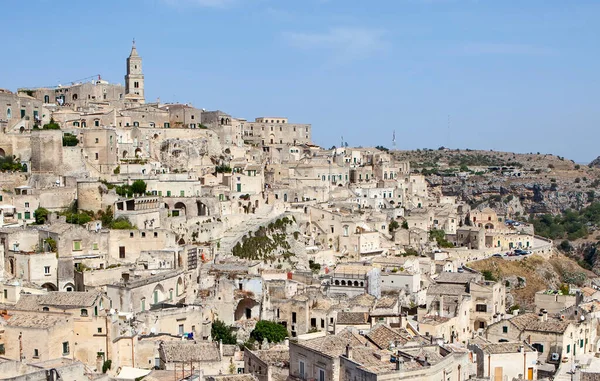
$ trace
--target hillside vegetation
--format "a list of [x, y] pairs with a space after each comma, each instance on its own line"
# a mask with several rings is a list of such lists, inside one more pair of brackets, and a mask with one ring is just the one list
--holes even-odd
[[576, 261], [561, 255], [556, 255], [548, 260], [540, 256], [535, 255], [519, 260], [508, 260], [500, 258], [490, 258], [471, 263], [469, 266], [497, 280], [504, 282], [507, 287], [507, 292], [512, 296], [513, 302], [506, 306], [516, 305], [530, 310], [534, 308], [534, 297], [536, 292], [545, 289], [558, 289], [563, 284], [583, 285], [588, 277], [595, 277], [593, 273], [579, 266]]

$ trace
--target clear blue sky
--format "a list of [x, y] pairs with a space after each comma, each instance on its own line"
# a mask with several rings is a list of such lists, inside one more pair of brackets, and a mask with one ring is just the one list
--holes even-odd
[[237, 117], [253, 118], [264, 115], [288, 116], [291, 122], [312, 123], [314, 142], [323, 146], [339, 145], [342, 134], [350, 146], [382, 145], [391, 147], [392, 133], [395, 129], [398, 149], [450, 147], [553, 153], [585, 163], [600, 155], [598, 144], [600, 136], [600, 0], [212, 0], [172, 0], [36, 1], [6, 0], [0, 18], [3, 31], [3, 56], [0, 62], [0, 87], [49, 86], [98, 74], [112, 82], [123, 83], [126, 59], [134, 36], [143, 59], [147, 101], [190, 102], [197, 107], [223, 110]]

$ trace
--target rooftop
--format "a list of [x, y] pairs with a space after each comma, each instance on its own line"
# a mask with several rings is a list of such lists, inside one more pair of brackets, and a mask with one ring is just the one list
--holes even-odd
[[346, 329], [335, 335], [329, 335], [296, 343], [298, 346], [313, 350], [327, 356], [335, 358], [345, 353], [346, 345], [357, 346], [364, 346], [366, 342], [366, 339], [358, 334]]
[[58, 308], [69, 309], [88, 307], [93, 306], [97, 300], [102, 294], [98, 292], [49, 292], [49, 293], [38, 295], [31, 295], [23, 294], [14, 307], [16, 310], [33, 311], [39, 311], [45, 306], [49, 306]]
[[23, 312], [19, 312], [13, 314], [7, 322], [8, 326], [26, 328], [47, 329], [61, 324], [68, 323], [70, 317], [60, 314], [43, 313]]
[[337, 315], [337, 324], [346, 325], [354, 325], [367, 324], [369, 319], [369, 314], [366, 312], [339, 312]]
[[195, 342], [174, 341], [161, 343], [159, 351], [161, 354], [161, 358], [165, 360], [166, 363], [181, 362], [216, 362], [221, 360], [221, 356], [219, 350], [219, 344], [215, 342]]

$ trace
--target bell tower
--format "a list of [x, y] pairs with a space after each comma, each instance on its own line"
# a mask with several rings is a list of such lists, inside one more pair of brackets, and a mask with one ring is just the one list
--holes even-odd
[[140, 103], [145, 103], [144, 92], [144, 76], [142, 72], [142, 58], [138, 55], [134, 38], [131, 52], [127, 60], [127, 73], [125, 77], [125, 98]]

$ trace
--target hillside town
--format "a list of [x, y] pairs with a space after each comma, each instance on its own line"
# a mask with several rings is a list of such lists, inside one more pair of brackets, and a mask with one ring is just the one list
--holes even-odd
[[[313, 143], [311, 124], [269, 114], [247, 119], [218, 110], [206, 110], [190, 104], [146, 100], [142, 53], [134, 43], [127, 59], [123, 86], [98, 77], [52, 87], [0, 91], [0, 379], [23, 381], [143, 380], [148, 381], [213, 380], [229, 381], [482, 380], [590, 379], [600, 371], [599, 349], [600, 283], [592, 275], [578, 283], [562, 282], [533, 290], [528, 298], [520, 291], [536, 285], [526, 276], [498, 277], [476, 265], [484, 260], [496, 267], [527, 266], [559, 256], [552, 240], [536, 234], [533, 224], [519, 217], [518, 208], [494, 208], [488, 203], [474, 203], [433, 184], [424, 172], [385, 147], [351, 147], [345, 142], [327, 149]], [[508, 166], [500, 176], [521, 177], [520, 169]]]

